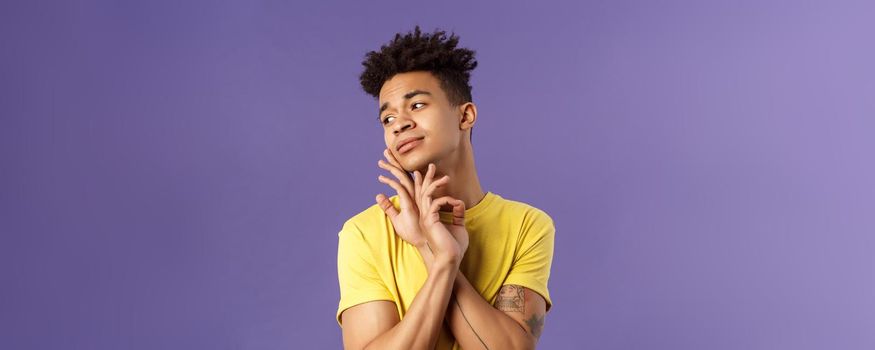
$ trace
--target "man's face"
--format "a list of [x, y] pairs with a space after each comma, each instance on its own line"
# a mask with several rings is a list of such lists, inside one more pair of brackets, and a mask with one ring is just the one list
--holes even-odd
[[[384, 83], [379, 94], [380, 118], [384, 131], [384, 139], [387, 147], [401, 164], [406, 171], [419, 170], [422, 174], [430, 162], [438, 163], [452, 153], [459, 145], [464, 131], [460, 128], [461, 115], [459, 110], [451, 105], [437, 78], [428, 71], [418, 71], [397, 74]], [[399, 148], [400, 143], [409, 138], [420, 139], [405, 147]]]

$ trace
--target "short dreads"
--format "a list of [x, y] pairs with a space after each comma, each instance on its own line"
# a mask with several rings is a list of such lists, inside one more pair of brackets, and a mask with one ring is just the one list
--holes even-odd
[[413, 32], [409, 32], [404, 35], [397, 33], [392, 41], [384, 45], [377, 51], [368, 52], [362, 64], [365, 68], [360, 77], [360, 82], [364, 91], [375, 98], [379, 99], [379, 93], [384, 83], [396, 74], [414, 71], [429, 71], [437, 78], [449, 101], [454, 106], [458, 106], [464, 103], [472, 101], [471, 92], [472, 87], [469, 85], [470, 73], [478, 64], [474, 57], [475, 51], [464, 48], [456, 48], [459, 38], [454, 33], [447, 37], [445, 31], [436, 30], [431, 34], [423, 34], [417, 24]]

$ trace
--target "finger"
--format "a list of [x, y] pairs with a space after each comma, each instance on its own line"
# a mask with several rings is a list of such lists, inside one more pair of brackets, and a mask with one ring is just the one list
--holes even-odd
[[426, 180], [429, 184], [432, 181], [436, 171], [436, 167], [433, 163], [429, 163], [427, 171], [424, 180], [425, 185], [423, 186], [427, 186]]
[[418, 195], [419, 206], [422, 218], [428, 215], [431, 198], [430, 199], [430, 194], [426, 193], [425, 191], [430, 182], [427, 177], [420, 173], [419, 175], [420, 179], [420, 183]]
[[414, 171], [414, 189], [415, 195], [413, 196], [415, 199], [417, 207], [419, 210], [419, 217], [424, 219], [427, 212], [427, 207], [424, 203], [422, 195], [423, 183], [423, 178], [422, 174], [418, 171]]
[[394, 220], [394, 218], [398, 215], [398, 211], [395, 208], [393, 204], [384, 194], [380, 193], [375, 198], [377, 203], [385, 213], [389, 216], [390, 220]]
[[452, 206], [453, 220], [452, 224], [464, 226], [464, 219], [465, 205], [463, 201], [453, 198], [449, 196], [445, 196], [437, 199], [432, 202], [432, 205], [429, 209], [429, 215], [439, 212], [441, 206], [448, 204]]
[[432, 201], [429, 207], [429, 214], [437, 214], [441, 206], [446, 205], [453, 205], [456, 200], [449, 196], [443, 196]]
[[407, 191], [408, 193], [412, 193], [413, 189], [412, 183], [407, 175], [402, 171], [389, 163], [384, 161], [382, 159], [378, 161], [378, 166], [383, 169], [387, 170], [398, 179], [403, 186]]
[[[434, 194], [434, 192], [438, 187], [442, 186], [448, 182], [448, 176], [445, 176], [445, 177], [433, 182], [424, 190], [423, 191], [423, 195], [432, 198]], [[430, 205], [425, 207], [426, 211], [430, 208]], [[428, 214], [423, 214], [426, 215]]]
[[398, 160], [394, 156], [388, 148], [385, 148], [383, 154], [386, 159], [387, 159], [388, 163], [394, 166], [400, 170], [404, 174], [406, 178], [412, 181], [412, 174], [405, 169]]
[[410, 176], [410, 172], [407, 171], [400, 163], [391, 152], [388, 148], [385, 148], [383, 154], [384, 152], [384, 158], [385, 156], [389, 163], [395, 166]]
[[432, 204], [432, 198], [430, 195], [426, 195], [423, 200], [423, 207], [426, 208], [426, 216], [430, 212], [428, 208], [430, 208]]
[[437, 187], [441, 186], [449, 182], [449, 177], [450, 176], [446, 175], [445, 176], [433, 182], [425, 189], [423, 193], [426, 194], [431, 195]]
[[453, 207], [453, 225], [465, 225], [465, 204], [462, 200], [454, 199], [449, 202]]
[[411, 195], [416, 199], [417, 205], [419, 205], [420, 199], [420, 193], [422, 186], [422, 180], [421, 175], [418, 171], [414, 171], [414, 193]]
[[379, 181], [386, 184], [395, 189], [399, 196], [399, 199], [403, 199], [400, 202], [400, 206], [403, 211], [409, 208], [410, 202], [409, 204], [410, 198], [405, 189], [397, 182], [387, 177], [381, 175], [377, 177]]
[[[435, 170], [433, 169], [435, 168], [433, 164], [429, 163], [427, 171], [424, 178], [423, 178], [420, 189], [422, 191], [419, 196], [423, 196], [425, 195], [424, 191], [430, 184], [434, 175]], [[425, 209], [427, 210], [428, 206], [426, 204]]]

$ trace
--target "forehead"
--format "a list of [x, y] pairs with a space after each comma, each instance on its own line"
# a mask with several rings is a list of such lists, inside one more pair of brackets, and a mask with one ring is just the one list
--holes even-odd
[[403, 95], [414, 90], [422, 90], [427, 91], [436, 96], [440, 96], [444, 93], [440, 87], [440, 81], [434, 75], [427, 71], [416, 71], [396, 74], [384, 83], [379, 94], [379, 103], [389, 102], [394, 100], [403, 99]]

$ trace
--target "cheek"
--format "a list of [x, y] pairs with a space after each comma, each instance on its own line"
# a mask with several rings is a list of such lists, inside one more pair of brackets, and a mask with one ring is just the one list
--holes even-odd
[[446, 138], [457, 138], [460, 132], [459, 117], [451, 112], [447, 112], [446, 116], [442, 119], [442, 123], [441, 128]]

